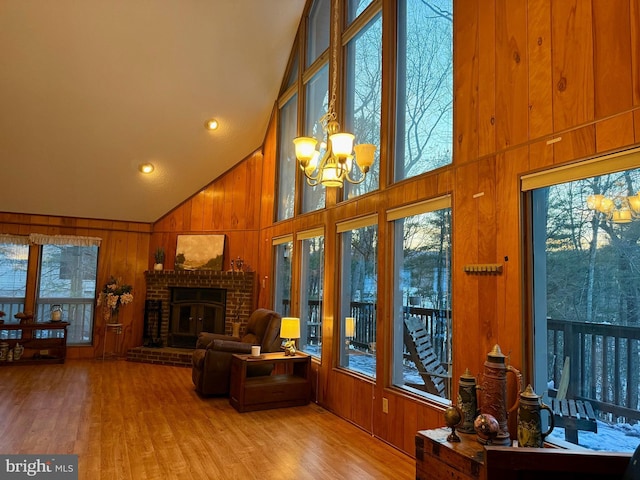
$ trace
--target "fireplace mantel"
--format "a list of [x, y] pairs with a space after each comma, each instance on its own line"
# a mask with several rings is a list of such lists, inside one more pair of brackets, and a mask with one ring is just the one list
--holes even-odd
[[239, 272], [200, 270], [195, 271], [187, 270], [145, 271], [146, 289], [146, 300], [160, 300], [162, 304], [162, 313], [160, 335], [162, 346], [166, 346], [169, 327], [169, 319], [171, 296], [171, 288], [176, 287], [211, 288], [226, 289], [225, 333], [231, 335], [234, 321], [239, 320], [241, 324], [240, 332], [243, 332], [249, 316], [254, 309], [254, 302], [255, 272]]

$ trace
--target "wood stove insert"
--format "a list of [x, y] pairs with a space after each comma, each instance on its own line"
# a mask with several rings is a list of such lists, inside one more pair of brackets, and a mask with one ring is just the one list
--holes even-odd
[[202, 331], [225, 334], [226, 289], [215, 288], [201, 288], [173, 287], [171, 291], [171, 303], [168, 338], [168, 347], [195, 348], [198, 334]]

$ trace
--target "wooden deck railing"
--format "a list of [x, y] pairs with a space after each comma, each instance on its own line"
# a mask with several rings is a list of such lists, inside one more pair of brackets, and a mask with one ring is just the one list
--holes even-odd
[[[38, 300], [37, 310], [35, 316], [36, 321], [42, 322], [49, 321], [51, 306], [56, 304], [61, 306], [63, 310], [63, 320], [70, 322], [67, 332], [68, 344], [83, 345], [92, 345], [93, 312], [94, 298], [42, 298]], [[4, 319], [6, 323], [16, 323], [15, 314], [24, 310], [24, 304], [16, 301], [16, 299], [8, 298], [0, 298], [0, 309], [6, 313]], [[4, 330], [3, 338], [20, 338], [21, 332]], [[61, 332], [47, 331], [37, 333], [44, 335], [61, 335]]]
[[638, 356], [640, 351], [640, 328], [636, 327], [589, 323], [584, 323], [547, 319], [547, 341], [549, 358], [554, 359], [551, 376], [555, 386], [559, 385], [564, 359], [569, 358], [570, 385], [567, 397], [577, 399], [588, 400], [598, 412], [599, 419], [613, 423], [637, 423], [640, 419], [640, 414], [638, 402], [640, 373]]

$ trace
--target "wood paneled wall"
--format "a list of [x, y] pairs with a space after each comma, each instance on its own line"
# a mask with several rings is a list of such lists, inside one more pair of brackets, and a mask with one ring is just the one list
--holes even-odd
[[[499, 343], [515, 367], [527, 372], [525, 319], [526, 312], [520, 175], [640, 144], [640, 0], [533, 0], [513, 2], [509, 0], [454, 0], [454, 163], [449, 167], [393, 185], [382, 185], [380, 191], [340, 204], [332, 191], [328, 191], [327, 209], [278, 223], [273, 223], [277, 141], [274, 116], [264, 141], [262, 162], [254, 155], [207, 188], [208, 196], [201, 192], [155, 225], [152, 243], [171, 247], [176, 233], [214, 230], [228, 234], [230, 257], [239, 254], [258, 270], [258, 306], [271, 307], [272, 276], [272, 238], [320, 226], [325, 228], [325, 284], [322, 362], [313, 365], [316, 400], [337, 414], [412, 455], [415, 430], [443, 425], [442, 407], [388, 387], [390, 350], [391, 288], [390, 230], [385, 224], [384, 210], [448, 193], [453, 195], [453, 264], [454, 380], [468, 368], [477, 375], [494, 343]], [[338, 302], [335, 280], [338, 276], [336, 221], [374, 213], [379, 214], [379, 253], [377, 381], [373, 382], [336, 369], [334, 315]], [[468, 275], [463, 272], [464, 264], [499, 263], [505, 267], [501, 276]], [[237, 189], [262, 175], [253, 192], [242, 195]], [[392, 159], [383, 142], [381, 172], [386, 172]], [[299, 266], [294, 254], [293, 275], [296, 284]], [[257, 213], [255, 218], [238, 219], [245, 211]], [[392, 11], [394, 2], [384, 0], [384, 12]], [[389, 401], [389, 413], [382, 413], [382, 398]], [[223, 203], [232, 195], [240, 195], [239, 202]], [[296, 313], [298, 306], [294, 291], [291, 310]], [[393, 132], [391, 128], [382, 134], [384, 140]], [[244, 241], [247, 248], [239, 249], [236, 243]], [[219, 224], [206, 219], [218, 216]]]
[[[27, 235], [31, 233], [38, 233], [52, 235], [73, 235], [99, 237], [102, 241], [99, 249], [98, 270], [98, 291], [112, 275], [133, 286], [134, 301], [120, 310], [119, 320], [123, 325], [122, 347], [125, 352], [127, 348], [142, 345], [142, 339], [145, 286], [144, 272], [153, 257], [148, 253], [152, 224], [36, 215], [5, 213], [0, 213], [0, 233], [9, 234]], [[102, 354], [104, 338], [104, 320], [98, 312], [95, 317], [92, 346], [69, 346], [66, 358], [95, 358]], [[27, 306], [34, 300], [27, 299]]]

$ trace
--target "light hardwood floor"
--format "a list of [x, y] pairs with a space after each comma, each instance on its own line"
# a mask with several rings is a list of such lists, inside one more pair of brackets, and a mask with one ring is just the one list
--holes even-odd
[[63, 365], [0, 366], [0, 454], [79, 454], [79, 478], [83, 480], [108, 479], [194, 479], [415, 479], [415, 461], [408, 456], [316, 405], [239, 414], [229, 404], [227, 398], [203, 399], [196, 394], [191, 383], [190, 369], [120, 361], [68, 361]]

